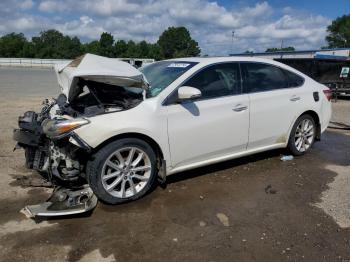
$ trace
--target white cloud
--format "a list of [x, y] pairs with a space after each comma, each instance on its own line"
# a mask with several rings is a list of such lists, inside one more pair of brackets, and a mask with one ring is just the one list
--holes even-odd
[[81, 16], [79, 19], [66, 22], [62, 24], [57, 24], [53, 27], [65, 34], [67, 34], [72, 36], [76, 36], [89, 39], [99, 39], [100, 35], [105, 31], [106, 31], [103, 27], [98, 24], [91, 18], [87, 16]]
[[[44, 1], [40, 2], [39, 6], [39, 10], [43, 12], [47, 12], [50, 13], [55, 12], [59, 12], [68, 11], [70, 7], [65, 1], [61, 1], [47, 0], [48, 1]], [[73, 0], [72, 2], [74, 2]]]
[[[317, 48], [323, 45], [327, 25], [331, 22], [326, 17], [308, 14], [304, 11], [299, 11], [287, 6], [277, 10], [266, 1], [256, 3], [255, 5], [242, 7], [225, 7], [216, 2], [208, 0], [162, 0], [63, 0], [43, 0], [38, 4], [36, 13], [19, 12], [16, 8], [29, 9], [34, 7], [33, 0], [4, 0], [0, 5], [0, 15], [5, 14], [0, 20], [0, 34], [13, 30], [22, 31], [28, 35], [35, 34], [44, 29], [55, 28], [66, 34], [79, 36], [86, 40], [97, 39], [103, 31], [111, 32], [116, 39], [156, 41], [161, 32], [170, 26], [186, 26], [190, 31], [193, 37], [199, 42], [204, 54], [217, 55], [224, 55], [231, 52], [232, 30], [236, 31], [233, 43], [233, 52], [243, 52], [247, 50], [263, 51], [267, 48], [280, 46], [282, 38], [285, 45], [294, 46], [298, 49], [306, 49]], [[53, 19], [48, 17], [54, 13]]]
[[19, 3], [19, 7], [24, 10], [30, 9], [34, 6], [34, 2], [31, 0], [25, 0]]

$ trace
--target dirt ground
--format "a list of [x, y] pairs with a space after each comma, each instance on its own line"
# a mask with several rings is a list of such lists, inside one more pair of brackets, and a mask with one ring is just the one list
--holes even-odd
[[[24, 167], [23, 150], [13, 152], [12, 129], [16, 127], [17, 116], [30, 109], [38, 109], [43, 98], [55, 93], [55, 77], [51, 71], [39, 70], [12, 70], [0, 69], [0, 255], [0, 261], [344, 261], [350, 261], [350, 131], [328, 129], [320, 142], [316, 143], [309, 154], [286, 162], [281, 162], [280, 157], [284, 152], [279, 150], [238, 159], [170, 176], [166, 189], [159, 188], [139, 201], [119, 206], [112, 206], [99, 203], [92, 214], [63, 219], [53, 219], [36, 221], [27, 218], [18, 211], [26, 205], [45, 201], [51, 189], [24, 186], [21, 182], [24, 175], [30, 178], [38, 176]], [[350, 124], [350, 98], [333, 104], [334, 120]]]

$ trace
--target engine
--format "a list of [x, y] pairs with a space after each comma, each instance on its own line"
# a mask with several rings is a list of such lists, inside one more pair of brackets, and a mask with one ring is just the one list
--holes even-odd
[[[38, 113], [31, 111], [27, 111], [24, 115], [19, 117], [18, 121], [19, 129], [14, 129], [14, 138], [17, 142], [16, 148], [23, 148], [25, 151], [26, 164], [27, 168], [39, 171], [39, 173], [55, 182], [60, 181], [76, 181], [83, 177], [84, 166], [86, 154], [82, 148], [68, 141], [74, 135], [72, 134], [54, 139], [49, 139], [42, 128], [49, 119], [50, 121], [55, 113], [52, 111], [59, 111], [60, 107], [57, 103], [57, 99], [53, 99], [51, 100], [44, 100], [42, 111]], [[55, 115], [55, 118], [59, 117], [64, 120], [64, 116]]]

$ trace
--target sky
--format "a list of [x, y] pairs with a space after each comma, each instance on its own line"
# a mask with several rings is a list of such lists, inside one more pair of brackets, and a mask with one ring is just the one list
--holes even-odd
[[23, 32], [28, 39], [41, 31], [53, 28], [71, 36], [77, 36], [84, 42], [99, 39], [101, 32], [111, 32], [116, 39], [156, 42], [160, 34], [170, 26], [184, 26], [188, 28], [192, 36], [199, 44], [203, 55], [226, 55], [230, 53], [240, 53], [248, 50], [256, 52], [263, 51], [271, 47], [280, 47], [283, 40], [283, 46], [293, 46], [298, 50], [316, 49], [326, 45], [325, 39], [327, 26], [337, 17], [346, 14], [350, 14], [350, 0], [272, 0], [268, 1], [242, 0], [219, 0], [215, 1], [205, 0], [43, 0], [0, 0], [0, 35], [12, 32]]

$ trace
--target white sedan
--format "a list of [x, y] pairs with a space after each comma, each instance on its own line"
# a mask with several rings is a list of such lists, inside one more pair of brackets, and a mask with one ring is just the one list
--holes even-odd
[[[86, 181], [100, 200], [114, 204], [138, 199], [147, 193], [159, 177], [164, 181], [166, 175], [268, 150], [287, 147], [293, 155], [301, 155], [308, 151], [315, 140], [319, 140], [323, 131], [327, 128], [331, 115], [330, 90], [302, 73], [286, 65], [270, 60], [246, 57], [182, 58], [156, 62], [138, 70], [122, 62], [87, 54], [81, 58], [56, 70], [62, 93], [56, 100], [48, 103], [41, 113], [26, 113], [15, 136], [20, 146], [26, 149], [27, 167], [51, 173], [59, 181]], [[31, 145], [24, 137], [24, 132], [30, 132], [23, 123], [31, 123], [42, 128], [41, 138], [33, 135]], [[38, 151], [42, 153], [41, 158], [37, 159]]]

